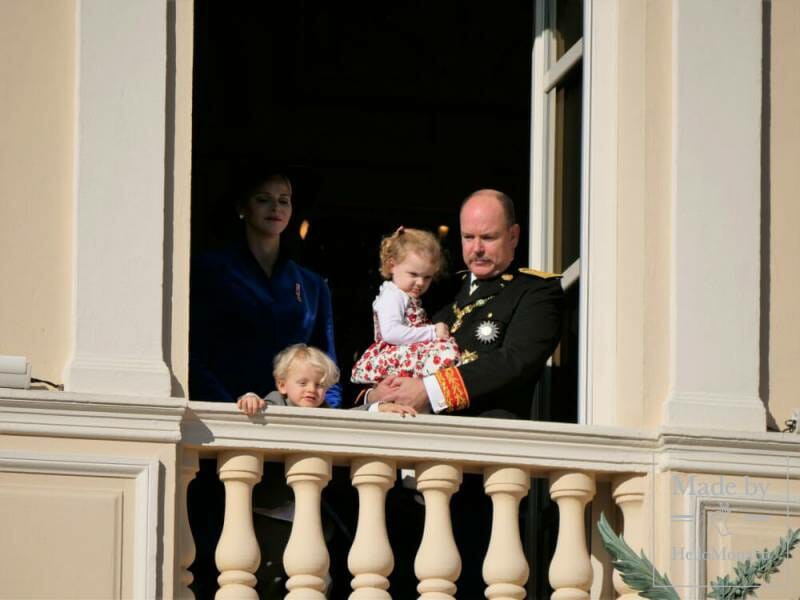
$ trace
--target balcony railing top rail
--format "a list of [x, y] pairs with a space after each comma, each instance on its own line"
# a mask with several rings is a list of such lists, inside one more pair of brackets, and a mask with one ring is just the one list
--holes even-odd
[[334, 458], [365, 456], [394, 459], [401, 466], [427, 460], [460, 462], [467, 471], [480, 470], [488, 464], [522, 466], [534, 472], [558, 469], [585, 469], [597, 472], [648, 472], [652, 466], [652, 452], [658, 441], [657, 433], [619, 428], [557, 423], [431, 415], [404, 418], [394, 414], [367, 414], [360, 411], [335, 411], [328, 409], [301, 409], [270, 406], [263, 415], [250, 419], [227, 406], [217, 403], [191, 402], [182, 426], [184, 444], [201, 449], [242, 448], [262, 450], [269, 456], [301, 452], [329, 455]]
[[642, 473], [672, 469], [699, 472], [724, 472], [782, 476], [798, 467], [796, 458], [800, 453], [800, 435], [774, 432], [757, 433], [695, 428], [662, 428], [655, 430], [557, 423], [426, 415], [404, 419], [399, 416], [324, 409], [270, 407], [262, 416], [250, 419], [228, 403], [192, 402], [176, 399], [2, 389], [0, 393], [0, 434], [6, 434], [179, 443], [211, 456], [223, 449], [253, 449], [277, 460], [291, 453], [310, 452], [331, 456], [336, 463], [360, 456], [391, 458], [401, 466], [425, 460], [459, 461], [468, 472], [489, 465], [513, 465], [541, 473], [562, 469], [579, 469], [602, 474], [619, 472]]

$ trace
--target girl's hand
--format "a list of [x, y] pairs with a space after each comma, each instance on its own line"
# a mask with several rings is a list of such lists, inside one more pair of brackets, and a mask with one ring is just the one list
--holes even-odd
[[441, 322], [434, 324], [436, 335], [438, 339], [446, 339], [450, 337], [450, 333], [449, 328], [446, 323]]
[[237, 407], [247, 415], [251, 417], [255, 415], [266, 407], [266, 403], [264, 400], [254, 393], [250, 392], [240, 396], [237, 400]]
[[403, 416], [407, 415], [416, 416], [418, 412], [412, 407], [394, 403], [392, 402], [383, 402], [379, 404], [378, 409], [379, 412], [389, 412], [402, 414]]

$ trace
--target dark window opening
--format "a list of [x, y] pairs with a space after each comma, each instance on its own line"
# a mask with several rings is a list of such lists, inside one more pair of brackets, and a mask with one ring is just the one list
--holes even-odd
[[[451, 273], [462, 269], [457, 213], [462, 199], [477, 188], [496, 187], [513, 197], [524, 235], [516, 256], [521, 267], [527, 262], [531, 59], [533, 32], [533, 2], [463, 2], [350, 4], [318, 2], [288, 3], [196, 0], [195, 19], [192, 178], [192, 254], [232, 242], [240, 228], [230, 197], [238, 167], [251, 160], [289, 168], [293, 175], [295, 212], [282, 241], [291, 245], [299, 263], [327, 277], [333, 296], [337, 350], [346, 402], [356, 395], [348, 380], [353, 361], [372, 340], [371, 302], [381, 281], [377, 270], [379, 239], [401, 225], [437, 230], [443, 224], [450, 229], [444, 240]], [[433, 287], [422, 300], [431, 313], [454, 295], [445, 281]], [[310, 224], [304, 241], [298, 232], [304, 219]]]

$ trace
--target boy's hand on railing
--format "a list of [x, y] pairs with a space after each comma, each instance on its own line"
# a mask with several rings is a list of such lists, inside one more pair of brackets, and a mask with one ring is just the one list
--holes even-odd
[[237, 400], [237, 407], [243, 412], [250, 417], [254, 416], [261, 411], [267, 406], [266, 402], [260, 397], [254, 393], [250, 392], [240, 396]]
[[402, 405], [391, 402], [381, 402], [378, 406], [378, 412], [387, 412], [396, 413], [400, 414], [404, 416], [408, 415], [415, 416], [417, 415], [417, 411], [413, 407], [407, 406]]

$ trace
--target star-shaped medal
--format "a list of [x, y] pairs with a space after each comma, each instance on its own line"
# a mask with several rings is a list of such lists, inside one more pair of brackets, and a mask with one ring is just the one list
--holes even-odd
[[499, 328], [497, 322], [487, 320], [481, 322], [477, 327], [475, 331], [475, 336], [481, 343], [488, 344], [497, 340], [499, 335]]

